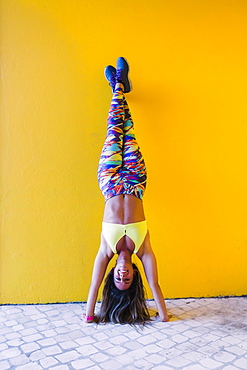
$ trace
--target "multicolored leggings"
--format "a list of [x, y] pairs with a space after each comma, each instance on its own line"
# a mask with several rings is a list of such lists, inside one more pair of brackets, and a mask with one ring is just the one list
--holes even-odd
[[133, 195], [140, 199], [142, 199], [146, 185], [147, 176], [145, 163], [135, 137], [133, 123], [128, 105], [125, 99], [120, 83], [116, 88], [113, 96], [108, 116], [108, 121], [107, 136], [102, 151], [99, 163], [98, 172], [98, 179], [100, 188], [106, 200], [114, 196], [121, 194], [126, 194]]

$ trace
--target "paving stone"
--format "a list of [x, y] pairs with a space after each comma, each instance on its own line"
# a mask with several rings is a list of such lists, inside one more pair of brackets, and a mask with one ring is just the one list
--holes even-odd
[[206, 358], [202, 360], [201, 359], [200, 364], [208, 369], [216, 369], [221, 367], [222, 365], [223, 364], [210, 358]]
[[[125, 368], [129, 370], [142, 369], [157, 369], [162, 370], [173, 369], [188, 370], [217, 369], [231, 370], [238, 369], [246, 369], [247, 353], [247, 320], [246, 316], [247, 304], [247, 298], [211, 298], [209, 299], [189, 299], [167, 300], [167, 306], [171, 314], [178, 313], [173, 317], [177, 320], [166, 323], [154, 322], [141, 330], [125, 325], [86, 325], [79, 317], [85, 310], [85, 304], [67, 304], [7, 306], [0, 306], [0, 313], [0, 368], [28, 370], [45, 369], [70, 370], [78, 368], [87, 368], [92, 370]], [[153, 301], [149, 301], [149, 305], [154, 312], [155, 306]]]
[[46, 315], [39, 313], [40, 314], [31, 315], [30, 318], [31, 319], [35, 321], [43, 318], [47, 316]]
[[158, 341], [157, 340], [153, 335], [146, 335], [137, 339], [138, 342], [144, 345], [154, 342]]
[[116, 336], [112, 337], [114, 338], [109, 338], [109, 341], [115, 345], [124, 343], [125, 342], [129, 341], [129, 338], [128, 338], [123, 335], [120, 335]]
[[113, 347], [114, 346], [110, 343], [106, 341], [102, 341], [100, 342], [94, 343], [94, 347], [95, 346], [101, 350], [106, 350]]
[[210, 342], [210, 346], [217, 349], [222, 350], [230, 346], [229, 343], [226, 342], [221, 339], [218, 339], [220, 340], [216, 340], [215, 342]]
[[[82, 331], [80, 330], [76, 330], [72, 332], [70, 332], [68, 333], [69, 339], [76, 340], [76, 339], [80, 339], [82, 336]], [[88, 330], [85, 335], [89, 336], [90, 335], [95, 333], [95, 330], [92, 331], [94, 332], [91, 332]]]
[[247, 341], [239, 343], [239, 347], [245, 349], [247, 352]]
[[37, 341], [44, 338], [43, 337], [41, 334], [37, 333], [38, 334], [34, 334], [23, 337], [23, 340], [26, 342], [33, 342]]
[[199, 327], [195, 327], [194, 330], [195, 331], [202, 335], [207, 333], [211, 330], [208, 328], [206, 328], [201, 325], [202, 324], [198, 322], [199, 326], [200, 325]]
[[172, 341], [169, 339], [165, 339], [161, 341], [159, 341], [158, 340], [157, 345], [160, 346], [160, 347], [165, 349], [173, 347], [176, 343]]
[[3, 360], [5, 361], [0, 361], [0, 368], [1, 370], [5, 370], [10, 369], [11, 366], [7, 360]]
[[94, 335], [93, 334], [93, 338], [97, 341], [101, 341], [109, 338], [108, 337], [105, 333], [98, 333]]
[[12, 327], [13, 332], [14, 331], [19, 331], [24, 329], [24, 326], [21, 324], [19, 324]]
[[0, 346], [0, 351], [2, 351], [8, 348], [8, 345], [5, 343], [1, 343]]
[[71, 336], [66, 334], [60, 334], [58, 335], [57, 335], [53, 337], [56, 342], [59, 343], [66, 342], [71, 340]]
[[156, 345], [157, 344], [152, 344], [145, 346], [145, 351], [148, 353], [156, 353], [161, 352], [162, 348], [161, 347]]
[[61, 313], [57, 310], [50, 310], [46, 312], [46, 314], [48, 317], [59, 316], [60, 314]]
[[22, 345], [23, 343], [24, 345], [24, 342], [18, 338], [19, 339], [14, 339], [6, 342], [6, 345], [12, 347], [18, 347]]
[[229, 352], [238, 355], [236, 356], [241, 356], [245, 354], [246, 352], [245, 350], [237, 346], [230, 346], [229, 348], [229, 346], [224, 349]]
[[241, 358], [237, 360], [234, 362], [234, 365], [242, 369], [246, 370], [247, 368], [247, 358]]
[[16, 332], [13, 332], [5, 334], [6, 339], [11, 340], [19, 338], [22, 338], [22, 335], [20, 333]]
[[243, 341], [246, 342], [247, 340], [247, 325], [245, 329], [244, 330], [243, 332], [243, 330], [239, 330], [239, 331], [233, 333], [232, 335], [237, 338], [238, 338]]
[[11, 358], [9, 362], [10, 362], [11, 365], [15, 366], [19, 365], [23, 365], [29, 363], [29, 359], [25, 354], [21, 354], [21, 355]]
[[57, 332], [55, 330], [51, 329], [52, 330], [47, 330], [42, 332], [42, 334], [46, 337], [53, 337], [57, 336]]
[[133, 350], [143, 348], [143, 345], [140, 343], [136, 341], [129, 341], [126, 343], [124, 343], [124, 347], [126, 347], [131, 350]]
[[38, 309], [37, 310], [35, 306], [27, 306], [25, 311], [25, 315], [26, 313], [30, 318], [32, 315], [36, 315], [40, 313]]
[[108, 361], [110, 357], [107, 355], [103, 353], [97, 353], [90, 356], [90, 357], [93, 361], [98, 362], [100, 363], [106, 361], [107, 359]]
[[188, 340], [188, 337], [184, 336], [185, 335], [175, 334], [177, 335], [173, 335], [171, 338], [173, 342], [178, 343], [182, 343]]
[[184, 370], [205, 370], [205, 367], [200, 365], [201, 364], [196, 363], [198, 364], [191, 365], [184, 367]]
[[48, 323], [42, 325], [38, 325], [37, 328], [37, 329], [39, 332], [50, 331], [48, 330], [53, 329], [53, 327], [52, 323], [48, 322]]
[[136, 360], [145, 358], [147, 354], [146, 353], [144, 349], [139, 349], [135, 350], [128, 352], [129, 356], [133, 357], [135, 361]]
[[6, 340], [6, 338], [4, 336], [0, 335], [0, 343], [7, 341]]
[[162, 364], [160, 363], [164, 362], [164, 357], [158, 354], [153, 354], [147, 357], [147, 361], [152, 363], [155, 364]]
[[207, 334], [202, 335], [202, 338], [206, 340], [208, 343], [217, 341], [217, 339], [218, 341], [220, 337], [215, 335], [211, 333], [207, 333]]
[[78, 369], [87, 369], [93, 365], [95, 364], [89, 359], [81, 359], [79, 360], [73, 361], [71, 364], [73, 368]]
[[133, 362], [133, 358], [131, 356], [127, 355], [123, 354], [125, 355], [115, 356], [114, 358], [116, 361], [123, 365], [128, 365], [132, 363]]
[[198, 351], [192, 351], [182, 355], [185, 358], [189, 360], [191, 360], [191, 362], [198, 362], [203, 359], [207, 357], [208, 356], [204, 353], [202, 353]]
[[[37, 320], [37, 322], [40, 326], [41, 325], [45, 324], [49, 322], [47, 319], [41, 319]], [[45, 314], [44, 316], [46, 317]]]
[[194, 330], [187, 330], [183, 332], [183, 335], [189, 337], [187, 338], [191, 338], [191, 339], [199, 336], [200, 334], [200, 333]]
[[49, 368], [59, 363], [58, 362], [54, 357], [47, 357], [45, 358], [40, 360], [40, 365], [41, 363], [42, 368]]
[[76, 351], [70, 351], [68, 352], [63, 353], [59, 355], [54, 356], [61, 362], [64, 363], [70, 362], [78, 358], [79, 356], [80, 358], [80, 354]]
[[2, 351], [1, 354], [1, 358], [4, 359], [9, 359], [17, 356], [21, 354], [20, 350], [17, 348], [9, 348], [7, 349]]
[[134, 365], [138, 368], [146, 370], [149, 369], [153, 369], [153, 365], [151, 363], [144, 359], [140, 360], [139, 360], [134, 363]]
[[66, 326], [67, 327], [63, 326], [65, 327], [62, 326], [58, 326], [60, 327], [56, 327], [55, 330], [58, 334], [62, 334], [69, 333], [71, 330]]
[[46, 338], [48, 339], [44, 339], [37, 341], [38, 344], [43, 347], [54, 345], [58, 342], [54, 341], [56, 340], [52, 338]]
[[236, 356], [226, 351], [221, 351], [217, 353], [212, 357], [215, 359], [215, 360], [223, 363], [229, 363], [233, 361], [235, 358], [236, 360]]
[[169, 366], [163, 365], [157, 365], [159, 366], [152, 367], [152, 369], [159, 370], [170, 370], [175, 369]]
[[165, 359], [171, 359], [175, 357], [180, 356], [183, 354], [183, 351], [182, 351], [178, 349], [176, 348], [178, 347], [173, 347], [175, 348], [165, 349], [167, 350], [162, 350], [159, 354], [163, 356], [164, 356]]
[[173, 329], [177, 331], [177, 333], [180, 333], [181, 334], [182, 332], [186, 332], [185, 331], [190, 329], [190, 327], [182, 322], [181, 320], [181, 322], [179, 321], [176, 322], [175, 320], [173, 323]]
[[216, 353], [218, 352], [218, 350], [209, 345], [206, 346], [202, 347], [201, 346], [198, 350], [198, 351], [206, 354], [210, 356], [211, 356]]
[[79, 344], [74, 341], [73, 341], [69, 340], [71, 341], [66, 341], [62, 342], [59, 344], [61, 348], [65, 349], [65, 350], [67, 349], [79, 347]]
[[122, 364], [121, 364], [118, 362], [114, 360], [110, 360], [108, 361], [107, 361], [101, 364], [101, 367], [106, 370], [110, 370], [117, 369], [115, 370], [122, 368]]
[[231, 336], [226, 336], [228, 337], [224, 337], [223, 340], [228, 343], [234, 345], [234, 344], [238, 344], [241, 343], [241, 340], [235, 337]]
[[39, 307], [39, 311], [44, 312], [48, 311], [53, 309], [51, 305], [49, 304], [45, 305], [40, 305]]
[[29, 328], [27, 329], [21, 330], [20, 333], [22, 337], [31, 335], [36, 334], [39, 332], [35, 329], [33, 328]]
[[57, 354], [62, 353], [62, 349], [57, 345], [52, 346], [45, 347], [41, 350], [48, 356], [49, 356]]
[[7, 333], [11, 333], [12, 331], [12, 329], [7, 327], [4, 327], [0, 329], [0, 335], [6, 335]]
[[85, 346], [81, 346], [75, 349], [77, 350], [77, 351], [85, 357], [86, 356], [91, 356], [89, 355], [94, 354], [98, 352], [98, 349], [96, 348], [92, 345], [83, 345]]
[[10, 321], [5, 321], [5, 326], [8, 326], [6, 327], [11, 326], [18, 325], [17, 321], [13, 320], [8, 320]]
[[46, 357], [45, 353], [43, 352], [41, 351], [43, 350], [38, 350], [36, 351], [31, 353], [30, 356], [30, 360], [33, 361], [37, 361], [42, 359]]
[[[75, 342], [79, 344], [80, 345], [82, 345], [94, 343], [97, 341], [95, 339], [89, 336], [85, 336], [87, 337], [83, 337], [81, 338], [75, 339]], [[108, 338], [107, 335], [106, 338]]]
[[20, 346], [21, 350], [25, 353], [30, 353], [40, 349], [40, 346], [36, 343], [26, 343], [28, 344], [24, 344]]
[[18, 366], [14, 369], [17, 370], [42, 370], [42, 368], [38, 363], [34, 362], [33, 363], [27, 364], [20, 366]]
[[112, 348], [106, 349], [106, 353], [111, 355], [112, 356], [122, 355], [125, 351], [126, 353], [126, 348], [125, 348], [121, 346], [113, 346]]
[[183, 368], [187, 365], [191, 363], [192, 361], [189, 360], [184, 357], [180, 356], [178, 356], [166, 361], [166, 363], [169, 367], [169, 365], [174, 367], [175, 368], [180, 368], [184, 367]]
[[141, 337], [141, 334], [139, 332], [133, 331], [131, 331], [127, 333], [124, 334], [131, 339], [136, 339]]
[[179, 333], [180, 331], [178, 327], [176, 329], [166, 328], [165, 332], [167, 336], [167, 337], [171, 337]]
[[22, 313], [22, 310], [19, 308], [14, 307], [12, 306], [13, 307], [6, 306], [2, 306], [2, 310], [5, 310], [7, 315], [8, 313], [9, 315], [12, 314]]

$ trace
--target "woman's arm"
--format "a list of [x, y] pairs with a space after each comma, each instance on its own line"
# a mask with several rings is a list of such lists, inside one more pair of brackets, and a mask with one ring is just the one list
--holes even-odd
[[149, 233], [148, 233], [145, 239], [143, 247], [143, 253], [140, 258], [143, 264], [146, 277], [148, 281], [150, 287], [152, 291], [153, 297], [157, 306], [158, 311], [159, 315], [159, 319], [162, 321], [169, 321], [169, 319], [164, 299], [161, 289], [158, 282], [158, 277], [157, 264], [155, 256], [151, 247]]
[[103, 240], [102, 236], [101, 245], [95, 259], [92, 276], [87, 302], [86, 313], [85, 321], [88, 322], [93, 322], [93, 319], [88, 319], [87, 321], [87, 317], [94, 316], [94, 311], [97, 298], [99, 289], [100, 286], [104, 277], [108, 264], [112, 257], [109, 257], [106, 252], [106, 244]]

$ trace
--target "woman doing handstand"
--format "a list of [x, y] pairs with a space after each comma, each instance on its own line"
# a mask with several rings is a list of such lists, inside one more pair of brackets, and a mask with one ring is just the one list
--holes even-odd
[[[130, 111], [124, 95], [132, 90], [128, 76], [129, 68], [127, 61], [121, 57], [117, 59], [117, 68], [108, 65], [105, 70], [105, 75], [113, 91], [113, 95], [108, 117], [107, 135], [99, 162], [98, 177], [100, 188], [105, 198], [105, 206], [102, 226], [101, 243], [94, 264], [91, 284], [88, 296], [85, 320], [87, 322], [107, 322], [136, 324], [145, 324], [150, 318], [146, 304], [143, 285], [140, 273], [136, 265], [132, 264], [131, 257], [134, 252], [141, 261], [158, 310], [158, 318], [162, 321], [168, 321], [167, 311], [162, 292], [158, 282], [156, 258], [151, 247], [149, 234], [145, 217], [142, 200], [146, 184], [146, 167], [135, 137], [133, 123]], [[115, 254], [118, 254], [116, 265], [106, 277], [100, 313], [95, 318], [94, 311], [99, 288], [103, 280], [109, 262]]]

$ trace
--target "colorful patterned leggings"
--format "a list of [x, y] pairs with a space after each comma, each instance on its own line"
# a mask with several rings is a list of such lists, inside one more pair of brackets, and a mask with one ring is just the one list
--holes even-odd
[[108, 116], [108, 121], [107, 136], [102, 151], [99, 163], [98, 172], [98, 179], [100, 188], [106, 200], [114, 196], [121, 194], [126, 194], [133, 195], [140, 199], [142, 199], [146, 185], [147, 176], [145, 163], [135, 137], [133, 123], [127, 102], [126, 101], [120, 83], [116, 88], [113, 96]]

